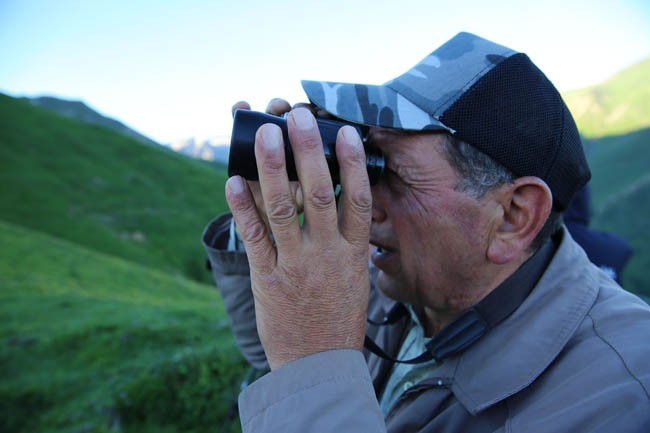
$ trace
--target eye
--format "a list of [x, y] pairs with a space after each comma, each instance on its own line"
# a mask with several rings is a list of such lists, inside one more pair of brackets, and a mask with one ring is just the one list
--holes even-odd
[[389, 189], [394, 192], [402, 192], [407, 186], [405, 182], [397, 172], [389, 166], [386, 166], [384, 170], [383, 177]]

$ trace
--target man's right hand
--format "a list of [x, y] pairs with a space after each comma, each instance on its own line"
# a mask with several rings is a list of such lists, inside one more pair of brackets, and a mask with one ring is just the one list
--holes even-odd
[[[265, 124], [257, 131], [255, 145], [258, 171], [265, 209], [259, 212], [253, 195], [241, 177], [235, 176], [229, 179], [226, 188], [226, 196], [246, 249], [249, 260], [258, 331], [271, 368], [276, 369], [292, 361], [318, 352], [339, 349], [362, 350], [365, 331], [369, 291], [368, 248], [372, 201], [362, 140], [352, 126], [343, 126], [337, 134], [336, 153], [341, 172], [341, 197], [337, 205], [317, 123], [312, 113], [304, 108], [297, 108], [290, 113], [287, 124], [304, 199], [304, 224], [299, 223], [297, 206], [288, 180], [282, 134], [278, 125]], [[271, 233], [275, 243], [268, 238]]]

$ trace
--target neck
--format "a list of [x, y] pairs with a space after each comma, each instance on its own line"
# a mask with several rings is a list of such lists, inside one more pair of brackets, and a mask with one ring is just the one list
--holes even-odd
[[516, 261], [508, 263], [507, 265], [492, 265], [490, 271], [485, 273], [492, 277], [481, 279], [481, 283], [471, 284], [476, 289], [470, 290], [466, 290], [458, 295], [455, 299], [451, 299], [447, 304], [449, 308], [433, 308], [425, 306], [414, 309], [424, 329], [425, 336], [432, 337], [437, 334], [440, 330], [456, 319], [464, 311], [475, 306], [501, 285], [519, 269], [533, 254], [527, 254]]

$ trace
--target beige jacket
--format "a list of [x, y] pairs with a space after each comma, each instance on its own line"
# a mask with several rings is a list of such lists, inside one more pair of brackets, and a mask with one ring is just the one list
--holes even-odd
[[[378, 408], [375, 387], [380, 389], [391, 364], [375, 356], [349, 350], [328, 351], [297, 360], [259, 379], [240, 395], [240, 413], [244, 432], [605, 432], [650, 432], [650, 307], [635, 296], [625, 291], [589, 262], [584, 252], [565, 231], [559, 248], [538, 284], [515, 312], [463, 353], [444, 362], [431, 377], [421, 382], [403, 394], [385, 420]], [[253, 362], [263, 365], [263, 354], [255, 336], [245, 334], [239, 326], [252, 320], [250, 309], [242, 308], [242, 299], [251, 294], [246, 275], [240, 273], [234, 285], [234, 264], [227, 273], [203, 235], [224, 300], [238, 298], [239, 309], [230, 312], [238, 342], [250, 350], [243, 353]], [[399, 326], [382, 328], [373, 337], [390, 353], [396, 354], [404, 331]], [[381, 317], [394, 303], [376, 292], [370, 306], [372, 317]], [[220, 273], [230, 279], [220, 281]]]

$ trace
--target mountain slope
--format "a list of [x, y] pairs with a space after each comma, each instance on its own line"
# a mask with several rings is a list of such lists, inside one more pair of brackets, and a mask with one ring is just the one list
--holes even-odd
[[593, 175], [591, 183], [593, 195], [592, 206], [592, 225], [597, 228], [617, 233], [627, 239], [633, 248], [634, 252], [623, 274], [623, 286], [630, 291], [650, 297], [650, 276], [647, 271], [650, 267], [650, 150], [650, 127], [627, 134], [607, 136], [600, 139], [586, 140], [585, 147]]
[[607, 135], [628, 133], [643, 128], [650, 127], [650, 58], [620, 72], [601, 84], [585, 88], [567, 92], [562, 95], [574, 116], [579, 129], [582, 135], [589, 138], [601, 137]]
[[144, 144], [157, 145], [158, 143], [130, 128], [116, 120], [102, 115], [89, 107], [83, 101], [72, 101], [46, 96], [32, 98], [25, 98], [33, 104], [69, 118], [75, 119], [85, 123], [101, 126], [132, 138]]
[[200, 243], [202, 228], [213, 216], [227, 209], [223, 189], [226, 177], [224, 168], [190, 159], [159, 146], [147, 146], [116, 132], [59, 116], [29, 103], [0, 94], [0, 218], [63, 238], [100, 251], [170, 272], [180, 273], [200, 281], [210, 281], [210, 276], [204, 269], [205, 256]]
[[647, 271], [650, 267], [650, 181], [650, 80], [650, 58], [629, 67], [602, 83], [597, 85], [565, 93], [563, 97], [572, 111], [581, 134], [592, 172], [592, 224], [594, 228], [613, 232], [626, 238], [633, 248], [633, 254], [623, 274], [623, 286], [633, 292], [650, 296], [650, 276]]
[[236, 348], [228, 322], [217, 292], [209, 287], [144, 267], [41, 233], [0, 220], [0, 336], [3, 346], [0, 356], [3, 379], [0, 383], [0, 431], [11, 432], [138, 431], [211, 431], [223, 421], [237, 392], [237, 386], [245, 366]]

